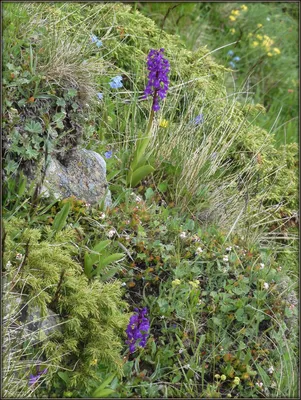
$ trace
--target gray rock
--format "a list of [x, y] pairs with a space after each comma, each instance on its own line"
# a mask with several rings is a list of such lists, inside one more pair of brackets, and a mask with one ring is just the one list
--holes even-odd
[[64, 166], [58, 159], [52, 157], [47, 167], [44, 181], [40, 193], [43, 197], [48, 197], [52, 196], [56, 199], [61, 199], [73, 196], [92, 205], [101, 202], [104, 198], [104, 203], [105, 207], [109, 207], [112, 203], [111, 196], [106, 179], [106, 164], [104, 159], [97, 153], [93, 151], [84, 149], [76, 149], [69, 154]]

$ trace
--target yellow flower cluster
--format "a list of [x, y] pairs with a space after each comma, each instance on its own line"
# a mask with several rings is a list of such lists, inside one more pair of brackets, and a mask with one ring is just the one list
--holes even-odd
[[230, 31], [231, 34], [233, 34], [237, 31], [233, 28], [231, 28]]
[[257, 25], [258, 28], [262, 28], [264, 26], [260, 23], [258, 24]]
[[240, 8], [241, 8], [242, 11], [247, 11], [248, 9], [248, 7], [247, 6], [243, 4]]
[[160, 127], [167, 128], [169, 124], [170, 123], [166, 120], [164, 119], [160, 121], [159, 124]]
[[172, 285], [173, 287], [177, 286], [181, 284], [181, 280], [177, 279], [176, 279], [172, 281]]
[[[253, 47], [257, 47], [260, 45], [266, 52], [269, 57], [272, 57], [274, 53], [276, 55], [282, 54], [279, 48], [273, 47], [274, 42], [269, 36], [265, 35], [257, 34], [255, 38], [258, 40], [254, 40], [251, 45]], [[252, 38], [255, 36], [251, 33], [249, 33], [248, 36], [248, 38]]]
[[229, 20], [233, 22], [236, 21], [236, 17], [232, 15], [230, 15], [229, 18]]
[[232, 15], [236, 16], [240, 15], [240, 11], [238, 10], [232, 10], [231, 13]]
[[193, 280], [195, 281], [189, 281], [189, 283], [192, 287], [197, 288], [199, 286], [200, 282], [197, 280]]

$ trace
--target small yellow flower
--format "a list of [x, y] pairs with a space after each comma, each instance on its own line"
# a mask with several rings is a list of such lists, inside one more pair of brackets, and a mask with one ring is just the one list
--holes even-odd
[[224, 375], [221, 375], [221, 381], [225, 381], [226, 379], [226, 375], [222, 374]]
[[248, 9], [248, 7], [247, 6], [243, 4], [240, 8], [241, 8], [242, 11], [247, 11]]
[[239, 10], [232, 10], [231, 13], [232, 15], [237, 16], [241, 13], [240, 12]]
[[253, 41], [252, 46], [254, 47], [256, 47], [260, 44], [256, 41]]
[[160, 121], [159, 124], [160, 127], [167, 128], [169, 124], [170, 123], [166, 120], [164, 119]]
[[258, 28], [262, 28], [264, 26], [260, 23], [258, 24], [257, 25]]
[[200, 282], [197, 280], [193, 281], [189, 281], [189, 283], [192, 287], [197, 288], [198, 287]]
[[231, 34], [233, 34], [237, 31], [233, 28], [231, 28], [230, 31]]
[[95, 360], [92, 360], [90, 364], [92, 365], [96, 365], [98, 360], [97, 359], [93, 359]]
[[253, 37], [253, 33], [248, 33], [247, 37], [249, 38]]
[[279, 54], [282, 52], [277, 48], [273, 48], [274, 53]]
[[215, 379], [220, 379], [222, 377], [218, 374], [215, 374]]
[[237, 18], [232, 15], [229, 16], [230, 21], [233, 21], [233, 23], [236, 19]]
[[255, 36], [257, 37], [256, 38], [259, 40], [263, 40], [263, 36], [259, 34]]
[[174, 286], [172, 287], [177, 286], [181, 284], [181, 280], [177, 279], [176, 279], [172, 281], [172, 286]]
[[239, 385], [240, 381], [240, 378], [239, 377], [235, 377], [233, 382], [235, 385]]
[[269, 52], [266, 54], [270, 57], [272, 57], [274, 55], [270, 52]]

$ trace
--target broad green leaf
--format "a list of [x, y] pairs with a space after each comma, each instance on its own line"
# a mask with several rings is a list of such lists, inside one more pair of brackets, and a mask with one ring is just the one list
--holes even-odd
[[101, 279], [104, 281], [111, 279], [122, 267], [120, 265], [114, 268], [111, 268], [107, 273], [103, 274], [101, 274]]
[[58, 374], [61, 379], [68, 385], [68, 384], [70, 380], [68, 373], [66, 372], [59, 371]]
[[119, 261], [120, 260], [124, 257], [124, 253], [115, 253], [106, 257], [99, 262], [99, 267], [97, 268], [104, 268], [113, 262]]
[[106, 388], [106, 386], [107, 386], [111, 383], [115, 376], [115, 374], [111, 374], [107, 379], [103, 381], [101, 385], [92, 393], [91, 397], [96, 398], [102, 398], [107, 396], [115, 392], [116, 391], [110, 388]]
[[142, 167], [141, 167], [134, 171], [131, 178], [131, 182], [129, 182], [129, 183], [131, 187], [135, 187], [139, 182], [154, 171], [154, 168], [150, 165], [146, 165]]
[[150, 138], [148, 135], [147, 137], [146, 137], [142, 139], [138, 139], [137, 144], [137, 146], [134, 155], [133, 160], [131, 164], [131, 169], [134, 170], [137, 168], [139, 162], [142, 157], [149, 142]]
[[94, 398], [104, 398], [111, 394], [115, 392], [115, 390], [111, 389], [107, 388], [109, 389], [100, 389], [102, 390], [96, 389], [91, 396]]
[[57, 232], [61, 230], [64, 226], [66, 223], [70, 209], [71, 205], [69, 201], [68, 203], [66, 203], [62, 209], [56, 216], [54, 219], [53, 225], [52, 226], [53, 230]]
[[108, 246], [111, 242], [110, 240], [106, 240], [102, 241], [95, 245], [92, 250], [99, 253]]

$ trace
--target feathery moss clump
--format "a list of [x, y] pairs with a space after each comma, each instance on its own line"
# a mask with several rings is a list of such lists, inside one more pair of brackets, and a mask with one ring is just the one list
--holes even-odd
[[[83, 273], [81, 265], [74, 259], [77, 249], [73, 243], [76, 241], [75, 230], [68, 228], [54, 235], [52, 230], [46, 227], [44, 231], [27, 228], [24, 220], [13, 218], [5, 224], [6, 239], [5, 244], [4, 265], [11, 264], [8, 277], [9, 281], [13, 282], [16, 274], [19, 278], [15, 288], [26, 296], [29, 315], [33, 306], [38, 306], [41, 311], [41, 316], [47, 316], [49, 309], [57, 314], [60, 320], [60, 329], [56, 330], [41, 344], [45, 360], [52, 360], [48, 368], [47, 381], [55, 378], [54, 374], [62, 368], [68, 368], [70, 377], [70, 387], [85, 387], [89, 378], [98, 379], [95, 369], [90, 365], [96, 360], [107, 368], [121, 374], [122, 361], [120, 354], [125, 328], [130, 315], [126, 313], [127, 303], [121, 300], [122, 293], [120, 283], [116, 281], [109, 283], [104, 283], [97, 281], [89, 282]], [[46, 335], [40, 332], [44, 340]]]

